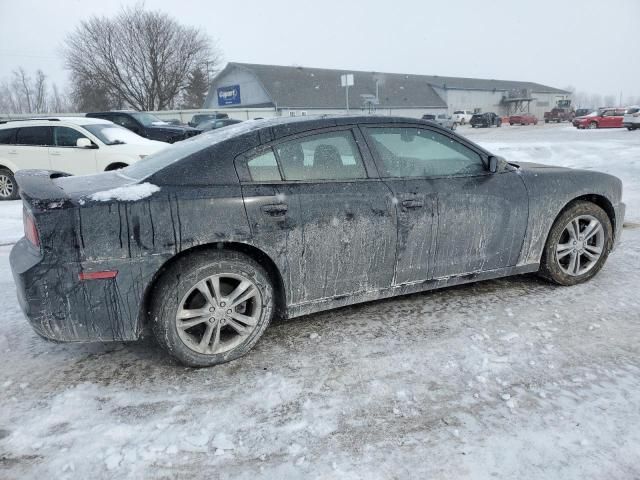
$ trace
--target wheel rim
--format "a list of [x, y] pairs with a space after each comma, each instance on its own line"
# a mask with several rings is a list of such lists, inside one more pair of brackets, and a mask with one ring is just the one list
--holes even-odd
[[184, 344], [197, 353], [211, 355], [227, 352], [242, 344], [254, 331], [262, 314], [262, 295], [256, 285], [245, 276], [227, 273], [210, 276], [194, 285], [182, 299], [176, 314], [176, 326], [178, 334]]
[[565, 273], [571, 276], [579, 276], [585, 274], [595, 266], [603, 254], [605, 242], [605, 233], [601, 221], [590, 215], [583, 215], [575, 218], [568, 223], [561, 234], [556, 249], [556, 260], [561, 270]]
[[13, 193], [14, 187], [12, 179], [8, 176], [4, 174], [0, 174], [0, 197], [6, 198], [10, 197]]
[[589, 126], [590, 129], [594, 129], [597, 128], [597, 123], [595, 122], [591, 122]]

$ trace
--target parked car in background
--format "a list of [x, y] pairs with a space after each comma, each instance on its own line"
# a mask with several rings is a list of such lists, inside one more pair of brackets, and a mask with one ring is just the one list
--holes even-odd
[[626, 109], [623, 119], [623, 126], [630, 130], [640, 129], [640, 106], [631, 106]]
[[18, 187], [15, 180], [15, 172], [25, 169], [36, 169], [62, 171], [74, 175], [82, 175], [118, 169], [135, 163], [143, 158], [169, 146], [165, 143], [146, 139], [109, 121], [83, 117], [53, 117], [25, 120], [0, 122], [0, 200], [18, 199]]
[[569, 107], [557, 107], [548, 112], [544, 112], [544, 119], [545, 123], [554, 122], [561, 123], [559, 122], [567, 121], [571, 122], [575, 117], [575, 113], [573, 109]]
[[578, 117], [585, 116], [593, 112], [598, 110], [594, 108], [580, 108], [575, 111], [575, 117]]
[[219, 113], [215, 113], [207, 114], [197, 114], [193, 115], [192, 119], [187, 124], [192, 127], [198, 127], [202, 123], [213, 120], [221, 119], [225, 119], [229, 118], [227, 113]]
[[434, 122], [443, 127], [454, 131], [457, 127], [457, 123], [451, 117], [446, 114], [439, 114], [437, 115], [427, 114], [422, 117], [423, 120], [429, 120]]
[[623, 125], [623, 120], [625, 112], [625, 108], [600, 108], [597, 112], [593, 112], [585, 116], [576, 118], [572, 122], [574, 126], [579, 129], [616, 128], [621, 128]]
[[501, 127], [502, 121], [500, 116], [493, 112], [487, 112], [485, 113], [480, 113], [474, 114], [469, 122], [473, 128], [488, 127], [494, 126]]
[[226, 118], [224, 119], [211, 120], [203, 122], [198, 125], [198, 128], [203, 131], [208, 131], [213, 130], [224, 127], [230, 125], [241, 123], [243, 121], [235, 119]]
[[520, 113], [518, 114], [514, 114], [509, 117], [509, 122], [512, 126], [517, 124], [522, 125], [531, 125], [529, 124], [537, 125], [539, 119], [535, 115], [528, 113]]
[[139, 135], [149, 139], [172, 143], [200, 134], [200, 130], [186, 126], [180, 126], [172, 125], [152, 114], [145, 112], [123, 111], [110, 111], [108, 112], [99, 112], [87, 113], [86, 116], [92, 118], [99, 118], [108, 120], [130, 130]]
[[462, 110], [458, 110], [453, 112], [453, 121], [461, 125], [465, 125], [465, 124], [469, 123], [473, 115], [473, 112], [469, 111]]
[[59, 177], [45, 170], [18, 172], [18, 181], [23, 191], [25, 236], [15, 244], [9, 257], [20, 306], [35, 332], [54, 341], [134, 341], [149, 328], [166, 352], [189, 366], [210, 366], [234, 360], [250, 351], [275, 317], [290, 318], [339, 307], [458, 284], [533, 272], [565, 287], [586, 282], [601, 270], [621, 233], [625, 210], [620, 179], [608, 174], [520, 162], [508, 162], [463, 137], [426, 121], [380, 116], [283, 117], [242, 123], [231, 132], [215, 131], [163, 151], [123, 170], [86, 177]]

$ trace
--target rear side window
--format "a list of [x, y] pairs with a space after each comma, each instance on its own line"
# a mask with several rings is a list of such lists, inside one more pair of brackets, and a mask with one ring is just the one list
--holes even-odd
[[366, 172], [358, 149], [351, 131], [338, 131], [302, 137], [285, 143], [280, 144], [275, 147], [282, 169], [285, 180], [297, 181], [314, 180], [342, 180], [366, 178]]
[[372, 127], [366, 130], [371, 138], [375, 150], [382, 163], [384, 170], [383, 174], [387, 177], [434, 177], [482, 174], [485, 170], [480, 155], [453, 139], [434, 131], [409, 127], [386, 127], [380, 128]]
[[[634, 114], [640, 112], [640, 108], [634, 107], [635, 108], [630, 108], [626, 110], [626, 114]], [[2, 143], [1, 140], [0, 143]], [[0, 134], [1, 136], [1, 132]]]
[[271, 149], [270, 149], [254, 157], [247, 162], [247, 166], [251, 176], [252, 181], [261, 182], [276, 181], [280, 181], [281, 178], [275, 155]]
[[15, 144], [15, 138], [17, 129], [1, 129], [0, 132], [0, 145]]
[[16, 137], [16, 144], [20, 145], [39, 146], [47, 146], [52, 145], [52, 128], [45, 126], [38, 126], [36, 127], [29, 127], [19, 128]]

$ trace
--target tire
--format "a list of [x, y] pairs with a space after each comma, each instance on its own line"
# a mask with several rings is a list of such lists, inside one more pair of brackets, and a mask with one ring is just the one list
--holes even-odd
[[451, 127], [451, 130], [454, 131], [455, 131], [457, 127], [457, 123], [454, 122]]
[[546, 119], [545, 118], [544, 123], [549, 123], [549, 121], [550, 120]]
[[[593, 203], [585, 201], [577, 201], [559, 215], [549, 233], [542, 256], [540, 272], [541, 276], [557, 284], [568, 286], [582, 283], [590, 279], [598, 273], [605, 263], [613, 244], [612, 226], [609, 217], [603, 209]], [[570, 233], [577, 220], [579, 229], [578, 238], [574, 241], [575, 235]], [[594, 220], [600, 225], [590, 234], [589, 230]], [[596, 250], [600, 250], [599, 256], [595, 259], [590, 258]], [[584, 238], [581, 234], [586, 233], [589, 237]]]
[[514, 123], [510, 123], [510, 126], [514, 126]]
[[4, 168], [0, 168], [0, 200], [15, 200], [19, 198], [19, 189], [13, 173], [8, 169]]
[[[185, 365], [193, 367], [206, 367], [228, 362], [244, 355], [255, 345], [271, 321], [275, 310], [274, 289], [269, 275], [262, 266], [250, 257], [238, 252], [221, 250], [199, 252], [183, 258], [171, 266], [163, 273], [153, 290], [150, 317], [154, 334], [160, 346], [170, 355]], [[249, 291], [255, 293], [234, 307], [230, 307], [232, 294], [239, 291], [237, 299], [245, 297]], [[178, 320], [178, 311], [188, 312], [193, 311]], [[178, 328], [180, 322], [193, 324], [188, 327]], [[205, 347], [201, 347], [208, 332], [210, 337]], [[247, 289], [243, 292], [241, 282], [249, 283]], [[206, 289], [211, 301], [207, 301], [202, 289]], [[213, 286], [217, 279], [218, 283], [217, 294]]]
[[498, 121], [496, 125], [497, 128], [501, 128], [502, 122], [500, 121]]
[[591, 129], [597, 129], [598, 127], [598, 123], [594, 121], [592, 121], [591, 123], [590, 121], [588, 128]]

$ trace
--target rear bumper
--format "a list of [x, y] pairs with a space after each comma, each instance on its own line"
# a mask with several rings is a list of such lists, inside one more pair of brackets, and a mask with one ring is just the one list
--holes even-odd
[[[20, 307], [31, 326], [39, 335], [51, 340], [63, 342], [123, 341], [139, 339], [142, 326], [140, 315], [144, 294], [161, 259], [151, 261], [111, 260], [108, 266], [95, 261], [90, 264], [63, 263], [48, 259], [32, 248], [24, 237], [11, 250], [10, 261]], [[97, 271], [108, 268], [118, 271], [117, 278], [80, 281], [78, 276], [81, 271]]]

